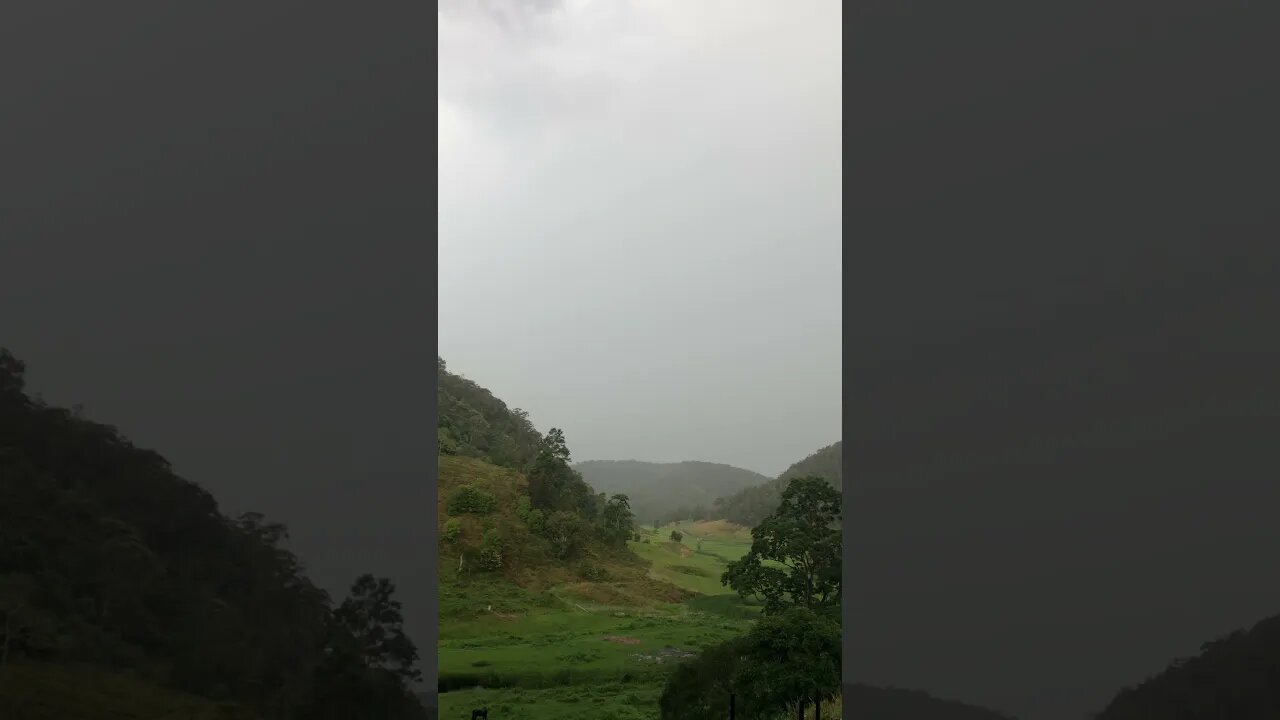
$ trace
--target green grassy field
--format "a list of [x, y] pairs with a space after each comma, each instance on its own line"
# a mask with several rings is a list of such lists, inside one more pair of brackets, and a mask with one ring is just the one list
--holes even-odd
[[[647, 563], [649, 576], [698, 594], [682, 603], [655, 602], [640, 604], [621, 602], [607, 592], [607, 582], [599, 588], [557, 587], [538, 593], [525, 592], [504, 583], [442, 579], [439, 672], [445, 692], [439, 696], [439, 718], [468, 720], [472, 708], [489, 707], [492, 720], [517, 717], [532, 720], [657, 720], [657, 702], [666, 676], [685, 656], [744, 632], [759, 612], [719, 583], [727, 560], [745, 555], [751, 539], [726, 533], [695, 536], [685, 527], [683, 543], [670, 542], [670, 528], [650, 529], [643, 535], [648, 542], [630, 542], [631, 549]], [[483, 602], [486, 611], [468, 616], [458, 611], [461, 605], [473, 606]]]

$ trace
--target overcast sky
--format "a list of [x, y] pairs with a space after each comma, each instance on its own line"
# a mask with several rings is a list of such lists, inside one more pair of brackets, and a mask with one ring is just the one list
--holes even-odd
[[555, 2], [442, 3], [439, 18], [439, 351], [450, 367], [527, 412], [539, 428], [563, 427], [575, 459], [705, 460], [728, 463], [771, 475], [841, 436], [841, 6], [832, 0], [703, 2], [672, 0], [568, 0]]

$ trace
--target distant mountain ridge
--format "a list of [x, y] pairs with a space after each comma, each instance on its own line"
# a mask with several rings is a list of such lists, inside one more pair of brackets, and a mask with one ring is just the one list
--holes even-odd
[[707, 512], [716, 498], [768, 481], [768, 477], [756, 472], [724, 464], [699, 461], [661, 463], [632, 460], [594, 460], [577, 463], [574, 467], [593, 488], [600, 492], [627, 494], [638, 521], [646, 523], [682, 519]]
[[792, 478], [807, 476], [823, 477], [834, 487], [843, 489], [842, 458], [842, 441], [838, 441], [814, 452], [803, 459], [793, 464], [776, 478], [715, 499], [711, 514], [739, 525], [754, 527], [772, 512], [780, 502], [782, 490]]

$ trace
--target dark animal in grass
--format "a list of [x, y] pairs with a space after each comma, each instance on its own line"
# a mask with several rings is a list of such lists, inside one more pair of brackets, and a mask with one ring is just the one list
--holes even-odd
[[472, 709], [471, 720], [476, 720], [479, 718], [483, 718], [484, 720], [488, 720], [488, 708], [475, 709]]

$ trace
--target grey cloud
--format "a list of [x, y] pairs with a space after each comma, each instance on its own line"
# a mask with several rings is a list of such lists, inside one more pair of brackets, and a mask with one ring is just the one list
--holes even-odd
[[579, 459], [717, 460], [772, 474], [840, 436], [841, 274], [839, 33], [823, 17], [762, 2], [744, 2], [733, 12], [712, 12], [701, 4], [620, 2], [572, 4], [541, 18], [540, 32], [512, 40], [472, 20], [457, 18], [442, 25], [442, 109], [457, 121], [441, 148], [440, 351], [452, 366], [526, 411], [540, 427], [563, 426]]

